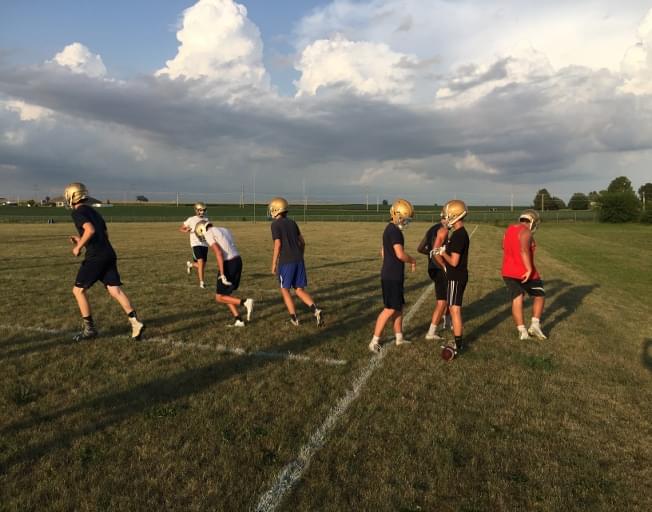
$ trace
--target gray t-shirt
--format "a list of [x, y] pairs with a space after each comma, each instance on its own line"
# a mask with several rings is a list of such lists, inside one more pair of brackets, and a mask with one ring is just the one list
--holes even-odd
[[272, 222], [271, 227], [272, 236], [273, 240], [281, 240], [281, 249], [279, 257], [279, 264], [293, 263], [303, 261], [303, 251], [299, 239], [301, 234], [298, 226], [295, 221], [286, 217], [279, 217]]

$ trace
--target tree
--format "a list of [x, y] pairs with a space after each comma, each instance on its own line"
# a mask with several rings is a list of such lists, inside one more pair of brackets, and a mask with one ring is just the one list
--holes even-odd
[[534, 209], [539, 210], [543, 209], [546, 210], [551, 210], [558, 209], [559, 203], [555, 202], [553, 198], [545, 188], [538, 191], [534, 199], [533, 204]]
[[585, 210], [589, 209], [590, 202], [589, 198], [586, 194], [579, 192], [575, 192], [571, 198], [568, 203], [568, 207], [573, 210]]
[[384, 199], [383, 198], [382, 205], [384, 206], [388, 206], [388, 200]]
[[652, 183], [647, 182], [644, 186], [643, 184], [638, 190], [638, 194], [641, 201], [646, 205], [646, 210], [648, 205], [652, 205]]
[[614, 179], [609, 185], [606, 192], [613, 193], [629, 193], [634, 194], [634, 191], [631, 182], [626, 176], [621, 176]]
[[640, 204], [633, 190], [630, 192], [605, 192], [600, 195], [600, 213], [599, 218], [601, 222], [619, 223], [630, 222], [639, 219]]
[[566, 205], [563, 200], [557, 197], [553, 197], [552, 200], [552, 205], [551, 209], [559, 210], [560, 209], [565, 209]]
[[147, 202], [149, 201], [148, 198], [143, 195], [139, 195], [136, 197], [137, 201], [142, 202]]

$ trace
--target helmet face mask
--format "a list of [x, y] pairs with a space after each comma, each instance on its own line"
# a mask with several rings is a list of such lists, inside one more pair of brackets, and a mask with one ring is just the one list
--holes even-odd
[[452, 200], [446, 203], [442, 211], [443, 216], [444, 220], [450, 229], [457, 222], [462, 220], [466, 216], [467, 212], [466, 206], [464, 202], [460, 200]]
[[390, 209], [391, 221], [401, 230], [406, 230], [414, 215], [414, 209], [411, 203], [404, 199], [397, 199], [392, 205]]
[[68, 185], [64, 190], [64, 195], [65, 201], [67, 206], [71, 208], [75, 205], [87, 199], [88, 195], [88, 190], [85, 185], [79, 182], [73, 182]]
[[519, 222], [528, 222], [530, 231], [533, 233], [537, 230], [539, 226], [541, 221], [539, 213], [535, 210], [531, 209], [526, 209], [520, 214], [519, 218]]
[[283, 213], [285, 213], [288, 211], [289, 205], [286, 199], [280, 197], [276, 197], [271, 200], [268, 206], [268, 213], [271, 218], [275, 219]]
[[194, 209], [197, 216], [204, 217], [207, 209], [206, 204], [203, 202], [198, 202], [194, 204]]

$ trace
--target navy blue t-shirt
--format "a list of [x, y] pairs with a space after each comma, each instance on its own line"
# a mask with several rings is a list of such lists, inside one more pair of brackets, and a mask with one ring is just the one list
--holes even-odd
[[104, 220], [98, 212], [89, 205], [82, 205], [74, 209], [71, 214], [74, 223], [80, 236], [84, 233], [83, 225], [88, 222], [93, 225], [95, 232], [85, 246], [85, 255], [86, 259], [95, 259], [116, 258], [114, 250], [109, 241], [108, 237], [107, 228]]
[[295, 221], [286, 217], [280, 216], [271, 223], [272, 240], [281, 240], [281, 249], [279, 257], [279, 265], [289, 263], [297, 263], [303, 261], [303, 248], [300, 242], [300, 231], [298, 226]]
[[[424, 248], [429, 252], [434, 248], [434, 241], [440, 228], [442, 227], [442, 223], [437, 223], [429, 228], [424, 237], [426, 241]], [[441, 267], [435, 263], [434, 259], [427, 255], [428, 261], [428, 270], [441, 271]]]
[[452, 267], [447, 265], [447, 276], [448, 280], [463, 281], [468, 279], [468, 255], [470, 244], [470, 238], [465, 228], [462, 227], [453, 231], [447, 244], [446, 245], [446, 253], [449, 254], [456, 253], [460, 254], [460, 259], [457, 267]]
[[383, 261], [381, 273], [381, 279], [395, 281], [404, 281], [404, 263], [397, 258], [393, 247], [396, 243], [404, 246], [404, 236], [400, 229], [393, 223], [389, 223], [386, 227], [383, 234]]

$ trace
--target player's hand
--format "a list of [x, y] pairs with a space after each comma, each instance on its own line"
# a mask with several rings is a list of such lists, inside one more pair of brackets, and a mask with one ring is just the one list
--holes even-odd
[[277, 274], [276, 269], [276, 265], [272, 265], [271, 272], [271, 274], [275, 275]]
[[532, 273], [532, 271], [531, 270], [527, 270], [521, 277], [521, 283], [524, 283], [528, 281]]
[[416, 261], [411, 263], [411, 272], [415, 272], [416, 270]]
[[230, 286], [233, 284], [229, 281], [228, 281], [225, 275], [222, 274], [218, 276], [218, 280], [225, 286]]
[[76, 245], [79, 241], [79, 237], [77, 236], [70, 236], [69, 239], [70, 243], [74, 245]]
[[76, 257], [78, 257], [81, 251], [81, 248], [76, 245], [75, 245], [72, 250], [72, 254]]

